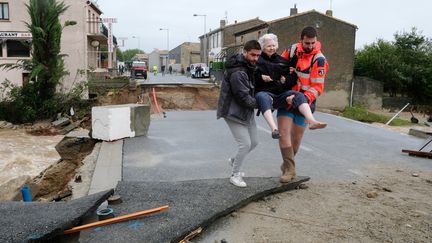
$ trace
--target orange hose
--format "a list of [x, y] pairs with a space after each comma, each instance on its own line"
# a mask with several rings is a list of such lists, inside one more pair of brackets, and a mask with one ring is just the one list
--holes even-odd
[[160, 113], [161, 112], [159, 106], [157, 102], [155, 89], [153, 86], [152, 90], [152, 94], [155, 106], [156, 106], [157, 113]]

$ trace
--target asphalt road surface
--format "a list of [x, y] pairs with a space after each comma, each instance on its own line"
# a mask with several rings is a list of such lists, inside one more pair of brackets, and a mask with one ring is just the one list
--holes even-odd
[[[147, 137], [126, 138], [123, 149], [123, 181], [176, 181], [196, 179], [221, 178], [228, 178], [230, 174], [229, 157], [234, 155], [236, 151], [236, 144], [227, 126], [223, 120], [216, 120], [216, 111], [176, 111], [167, 113], [167, 117], [153, 116]], [[301, 148], [296, 157], [297, 169], [297, 174], [311, 177], [311, 180], [326, 180], [330, 179], [349, 180], [357, 176], [364, 176], [367, 166], [379, 163], [423, 169], [432, 169], [432, 164], [428, 159], [411, 157], [401, 153], [401, 149], [418, 149], [425, 140], [370, 125], [323, 113], [317, 112], [316, 118], [328, 123], [328, 128], [313, 131], [307, 130], [303, 139]], [[260, 143], [256, 149], [249, 154], [243, 165], [243, 170], [247, 176], [258, 176], [267, 177], [280, 175], [281, 156], [278, 147], [278, 141], [271, 138], [270, 132], [262, 116], [256, 118], [258, 126]]]

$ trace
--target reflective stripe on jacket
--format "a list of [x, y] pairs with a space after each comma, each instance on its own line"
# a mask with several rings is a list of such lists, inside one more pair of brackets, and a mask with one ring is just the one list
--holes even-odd
[[325, 57], [320, 51], [321, 45], [317, 40], [314, 50], [310, 53], [305, 53], [302, 47], [302, 43], [293, 44], [290, 48], [286, 50], [280, 55], [291, 61], [296, 55], [297, 61], [295, 68], [298, 77], [297, 84], [293, 88], [293, 90], [298, 91], [302, 91], [308, 97], [310, 105], [324, 90], [324, 83], [326, 74], [328, 70], [328, 64]]

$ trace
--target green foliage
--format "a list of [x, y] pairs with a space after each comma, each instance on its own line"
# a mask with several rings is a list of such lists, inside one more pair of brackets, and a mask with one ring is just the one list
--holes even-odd
[[124, 61], [123, 52], [119, 49], [121, 48], [116, 48], [116, 56], [119, 61], [123, 62]]
[[432, 41], [424, 36], [414, 28], [409, 32], [397, 33], [394, 35], [395, 41], [391, 42], [387, 42], [383, 40], [379, 40], [375, 43], [366, 46], [361, 50], [356, 53], [355, 60], [354, 75], [365, 76], [384, 82], [384, 90], [392, 96], [400, 94], [409, 96], [415, 103], [426, 104], [432, 99]]
[[21, 69], [30, 71], [30, 81], [21, 87], [17, 86], [6, 80], [0, 87], [0, 93], [7, 96], [0, 102], [0, 119], [4, 119], [16, 123], [21, 123], [32, 122], [38, 119], [52, 118], [60, 112], [64, 112], [73, 103], [79, 101], [85, 86], [78, 84], [67, 94], [56, 94], [56, 90], [61, 81], [62, 77], [69, 73], [65, 70], [63, 58], [66, 55], [60, 54], [61, 47], [60, 42], [63, 28], [67, 26], [75, 25], [76, 21], [66, 21], [62, 27], [59, 17], [69, 8], [62, 2], [60, 3], [55, 0], [30, 0], [28, 5], [26, 5], [31, 22], [25, 24], [32, 34], [32, 60], [20, 60], [15, 64], [5, 64], [0, 67], [7, 70], [14, 69]]
[[[342, 116], [348, 118], [359, 121], [364, 122], [370, 123], [375, 122], [382, 123], [386, 123], [392, 118], [386, 116], [373, 113], [368, 111], [364, 108], [360, 107], [346, 107], [342, 114]], [[394, 126], [411, 125], [410, 121], [403, 120], [398, 118], [396, 118], [389, 124]]]
[[222, 62], [213, 62], [212, 65], [212, 69], [215, 70], [224, 70], [224, 64], [226, 63]]
[[4, 93], [7, 97], [0, 102], [0, 120], [6, 120], [15, 123], [25, 123], [32, 122], [38, 119], [50, 119], [55, 117], [59, 113], [67, 113], [70, 107], [74, 107], [79, 117], [80, 117], [84, 114], [90, 113], [91, 101], [81, 99], [84, 90], [88, 87], [87, 82], [83, 82], [76, 84], [67, 94], [60, 93], [56, 93], [53, 98], [41, 101], [39, 96], [37, 96], [36, 87], [33, 82], [22, 86], [13, 85], [10, 81], [6, 80], [0, 85], [0, 93]]
[[137, 54], [141, 54], [144, 53], [142, 50], [138, 49], [128, 49], [123, 52], [123, 61], [131, 61], [133, 57]]
[[[30, 75], [30, 80], [34, 80], [34, 88], [40, 97], [40, 101], [43, 102], [54, 97], [57, 85], [60, 83], [61, 79], [64, 75], [68, 74], [64, 67], [63, 55], [60, 54], [61, 47], [60, 45], [62, 30], [63, 29], [59, 17], [69, 8], [62, 2], [58, 2], [55, 0], [30, 0], [28, 5], [26, 5], [31, 22], [30, 23], [26, 23], [27, 27], [32, 34], [32, 67]], [[69, 21], [64, 25], [72, 25], [73, 21]]]

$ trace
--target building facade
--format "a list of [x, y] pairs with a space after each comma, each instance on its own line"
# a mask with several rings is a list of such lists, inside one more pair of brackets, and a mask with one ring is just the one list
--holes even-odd
[[269, 22], [268, 32], [276, 34], [279, 39], [279, 52], [300, 40], [300, 34], [303, 28], [307, 26], [312, 26], [316, 28], [318, 33], [318, 39], [322, 45], [322, 51], [329, 63], [330, 68], [326, 77], [324, 93], [319, 97], [318, 104], [319, 107], [341, 110], [349, 105], [349, 101], [351, 89], [351, 82], [354, 76], [353, 71], [354, 67], [355, 47], [355, 38], [357, 26], [338, 19], [333, 17], [329, 10], [327, 15], [311, 9], [311, 11], [295, 14], [285, 18], [279, 19]]
[[235, 45], [235, 38], [234, 33], [243, 30], [265, 23], [265, 21], [261, 20], [257, 16], [257, 18], [252, 19], [241, 22], [236, 21], [232, 24], [226, 25], [225, 19], [220, 21], [220, 27], [214, 30], [209, 32], [204, 35], [199, 37], [200, 39], [201, 62], [211, 62], [218, 58], [225, 47], [231, 46]]
[[162, 66], [168, 67], [167, 62], [168, 64], [168, 52], [167, 50], [163, 50], [155, 49], [150, 53], [148, 54], [149, 68], [150, 72], [152, 70], [153, 66], [157, 66], [159, 72], [163, 71], [162, 70]]
[[234, 34], [237, 46], [241, 46], [248, 40], [256, 39], [266, 33], [273, 33], [278, 36], [279, 48], [278, 52], [280, 53], [284, 50], [300, 40], [300, 34], [303, 28], [307, 26], [312, 26], [316, 28], [318, 33], [318, 39], [322, 45], [322, 51], [329, 63], [330, 69], [327, 75], [324, 92], [320, 97], [318, 101], [318, 107], [341, 110], [349, 104], [349, 99], [351, 95], [351, 84], [354, 77], [353, 74], [355, 50], [355, 38], [357, 26], [333, 17], [331, 10], [324, 14], [313, 10], [301, 13], [297, 13], [297, 8], [292, 8], [290, 16], [270, 21], [265, 24], [260, 25], [239, 31]]
[[[103, 68], [111, 68], [116, 67], [115, 57], [116, 42], [114, 36], [113, 53], [108, 53], [108, 30], [101, 20], [102, 11], [99, 9], [98, 5], [91, 1], [79, 0], [64, 0], [65, 5], [69, 8], [59, 17], [62, 24], [67, 20], [76, 21], [76, 25], [66, 27], [63, 29], [61, 41], [61, 54], [65, 54], [64, 60], [66, 70], [70, 73], [63, 78], [62, 86], [58, 89], [65, 92], [73, 87], [77, 82], [88, 80], [88, 73]], [[0, 59], [0, 64], [7, 63], [15, 63], [20, 59], [30, 59], [31, 51], [31, 43], [32, 37], [24, 23], [30, 21], [25, 4], [27, 4], [29, 0], [2, 0], [0, 3], [0, 41], [2, 48]], [[15, 85], [24, 85], [29, 74], [22, 70], [0, 70], [0, 82], [6, 79], [10, 80]]]
[[185, 42], [180, 45], [174, 48], [169, 52], [170, 54], [171, 64], [180, 64], [180, 70], [181, 68], [185, 69], [193, 63], [199, 63], [200, 61], [200, 43]]

